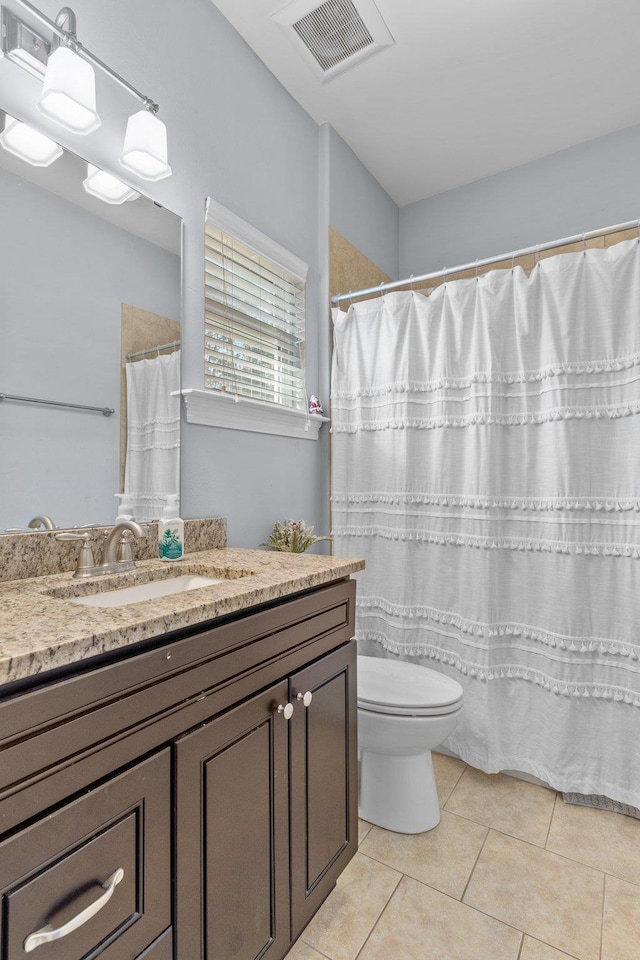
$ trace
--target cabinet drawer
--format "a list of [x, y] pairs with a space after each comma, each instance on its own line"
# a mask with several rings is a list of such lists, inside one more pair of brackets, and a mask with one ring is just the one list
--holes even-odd
[[[170, 925], [170, 753], [167, 749], [63, 806], [49, 816], [0, 843], [0, 900], [5, 921], [0, 936], [0, 960], [22, 960], [32, 954], [38, 960], [88, 960], [98, 954], [106, 960], [133, 960]], [[69, 931], [50, 941], [41, 942], [30, 935], [43, 930]], [[73, 930], [75, 918], [85, 920]]]

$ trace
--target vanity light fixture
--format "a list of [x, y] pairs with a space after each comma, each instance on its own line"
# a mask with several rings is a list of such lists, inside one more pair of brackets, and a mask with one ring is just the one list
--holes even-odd
[[154, 181], [170, 176], [172, 171], [167, 161], [167, 140], [166, 127], [153, 112], [144, 109], [128, 118], [123, 151], [120, 162], [124, 167], [143, 179]]
[[144, 109], [132, 115], [128, 122], [121, 162], [124, 167], [143, 179], [156, 181], [171, 175], [171, 168], [168, 163], [166, 127], [157, 116], [158, 105], [134, 87], [81, 44], [76, 37], [76, 16], [69, 6], [62, 8], [53, 22], [27, 0], [14, 0], [51, 31], [51, 43], [20, 20], [6, 7], [2, 7], [2, 54], [34, 75], [44, 77], [43, 91], [37, 102], [38, 110], [73, 133], [85, 135], [98, 128], [101, 122], [96, 109], [95, 78], [94, 66], [99, 68], [142, 102]]
[[42, 93], [37, 102], [38, 110], [73, 133], [85, 135], [94, 131], [100, 126], [101, 121], [96, 111], [95, 74], [91, 65], [82, 59], [71, 47], [60, 45], [51, 55], [48, 60]]
[[0, 136], [0, 144], [5, 150], [36, 167], [46, 167], [55, 161], [63, 152], [61, 147], [52, 140], [30, 126], [6, 114], [4, 130]]
[[4, 54], [38, 79], [42, 79], [45, 73], [47, 60], [51, 50], [51, 44], [40, 34], [16, 17], [14, 13], [4, 6], [2, 12], [2, 50], [0, 50], [0, 58]]
[[140, 194], [111, 174], [89, 163], [88, 168], [88, 176], [83, 182], [83, 186], [86, 192], [110, 204], [119, 204], [139, 198]]

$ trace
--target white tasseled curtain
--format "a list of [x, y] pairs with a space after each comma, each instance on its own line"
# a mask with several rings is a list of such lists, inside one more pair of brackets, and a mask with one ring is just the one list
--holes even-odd
[[428, 297], [414, 292], [394, 293], [335, 312], [332, 407], [334, 552], [366, 557], [367, 568], [359, 578], [356, 635], [406, 659], [414, 658], [461, 681], [466, 694], [462, 721], [445, 745], [487, 773], [510, 768], [535, 774], [561, 790], [602, 795], [640, 807], [640, 348], [640, 245], [634, 242], [541, 260], [529, 277], [519, 268], [441, 285]]
[[180, 390], [180, 362], [181, 352], [177, 350], [170, 354], [126, 363], [127, 403], [127, 445], [124, 493], [130, 495], [135, 517], [139, 520], [150, 520], [160, 518], [166, 502], [165, 494], [179, 494], [180, 432], [180, 397], [173, 394]]

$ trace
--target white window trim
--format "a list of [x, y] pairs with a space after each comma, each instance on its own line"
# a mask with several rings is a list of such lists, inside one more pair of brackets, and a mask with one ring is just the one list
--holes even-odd
[[206, 221], [223, 233], [232, 236], [242, 243], [256, 250], [265, 257], [271, 260], [301, 281], [306, 282], [308, 271], [308, 265], [285, 248], [261, 232], [229, 210], [210, 198], [206, 200]]
[[317, 440], [322, 423], [329, 422], [328, 418], [281, 406], [243, 397], [238, 397], [203, 389], [186, 388], [181, 391], [187, 422], [203, 425], [311, 440]]
[[[194, 388], [181, 389], [186, 421], [196, 424], [311, 440], [317, 440], [322, 423], [329, 422], [329, 418], [240, 396], [232, 396], [216, 391]], [[234, 236], [242, 243], [259, 251], [301, 281], [306, 282], [308, 271], [307, 264], [266, 235], [211, 198], [206, 199], [205, 220], [224, 233]]]

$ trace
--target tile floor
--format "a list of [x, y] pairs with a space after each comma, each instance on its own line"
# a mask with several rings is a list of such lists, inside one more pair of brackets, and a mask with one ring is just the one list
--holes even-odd
[[617, 814], [564, 804], [559, 793], [502, 775], [486, 775], [455, 759], [433, 754], [442, 811], [441, 824], [430, 833], [412, 836], [392, 833], [360, 821], [360, 849], [326, 901], [285, 960], [605, 960], [640, 960], [640, 821]]

